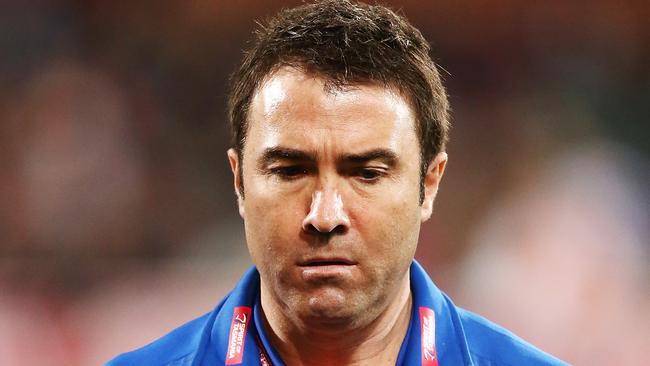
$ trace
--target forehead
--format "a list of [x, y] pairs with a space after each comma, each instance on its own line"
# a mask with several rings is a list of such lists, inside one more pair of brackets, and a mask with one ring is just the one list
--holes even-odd
[[249, 128], [245, 150], [255, 147], [263, 149], [280, 145], [298, 145], [289, 147], [320, 149], [323, 145], [344, 147], [349, 150], [381, 147], [398, 149], [403, 144], [417, 145], [414, 112], [409, 102], [396, 89], [373, 83], [356, 84], [339, 88], [329, 87], [324, 79], [318, 76], [305, 73], [294, 68], [284, 67], [271, 74], [257, 90], [253, 97], [249, 114]]

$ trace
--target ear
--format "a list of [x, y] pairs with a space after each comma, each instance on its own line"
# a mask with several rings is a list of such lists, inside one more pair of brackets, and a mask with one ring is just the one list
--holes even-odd
[[429, 219], [433, 210], [433, 205], [438, 189], [439, 184], [442, 178], [448, 158], [446, 152], [439, 152], [430, 163], [424, 178], [424, 186], [425, 196], [421, 206], [421, 223]]
[[245, 218], [244, 204], [242, 195], [240, 191], [241, 183], [240, 168], [239, 164], [240, 164], [239, 156], [236, 151], [232, 148], [227, 150], [227, 154], [233, 175], [233, 180], [234, 188], [238, 203], [239, 213], [242, 218]]

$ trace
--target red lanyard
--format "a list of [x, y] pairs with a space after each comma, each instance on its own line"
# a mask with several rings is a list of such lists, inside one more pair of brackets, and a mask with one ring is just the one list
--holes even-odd
[[268, 355], [264, 346], [261, 341], [261, 340], [257, 334], [255, 336], [256, 342], [260, 351], [260, 362], [261, 366], [273, 366], [269, 356]]

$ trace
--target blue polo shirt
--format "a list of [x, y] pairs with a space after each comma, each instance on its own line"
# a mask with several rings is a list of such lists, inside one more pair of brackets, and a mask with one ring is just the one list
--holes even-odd
[[[407, 332], [398, 355], [397, 365], [445, 366], [467, 365], [494, 366], [499, 365], [512, 366], [561, 365], [567, 364], [543, 352], [501, 327], [477, 315], [458, 307], [442, 292], [433, 283], [422, 267], [415, 260], [410, 267], [410, 279], [413, 302], [413, 308]], [[198, 366], [231, 365], [285, 365], [271, 345], [262, 325], [260, 305], [260, 280], [259, 273], [254, 266], [243, 277], [231, 293], [222, 300], [213, 311], [189, 322], [143, 348], [123, 354], [108, 362], [105, 366]]]

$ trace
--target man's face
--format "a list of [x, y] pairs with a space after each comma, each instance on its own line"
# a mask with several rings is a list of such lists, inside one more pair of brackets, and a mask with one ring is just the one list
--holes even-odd
[[[257, 265], [262, 281], [262, 298], [266, 296], [286, 313], [304, 322], [361, 323], [378, 315], [404, 286], [408, 286], [408, 269], [415, 252], [421, 222], [430, 216], [432, 203], [446, 159], [444, 152], [434, 160], [425, 180], [426, 194], [424, 203], [420, 204], [419, 187], [419, 146], [414, 126], [415, 118], [409, 103], [397, 91], [373, 84], [362, 84], [340, 90], [326, 90], [322, 79], [285, 66], [272, 74], [254, 95], [249, 115], [249, 128], [241, 160], [232, 149], [229, 153], [237, 190], [241, 178], [244, 182], [245, 198], [239, 197], [240, 213], [244, 219], [247, 243], [253, 262]], [[242, 163], [242, 178], [236, 173]]]

